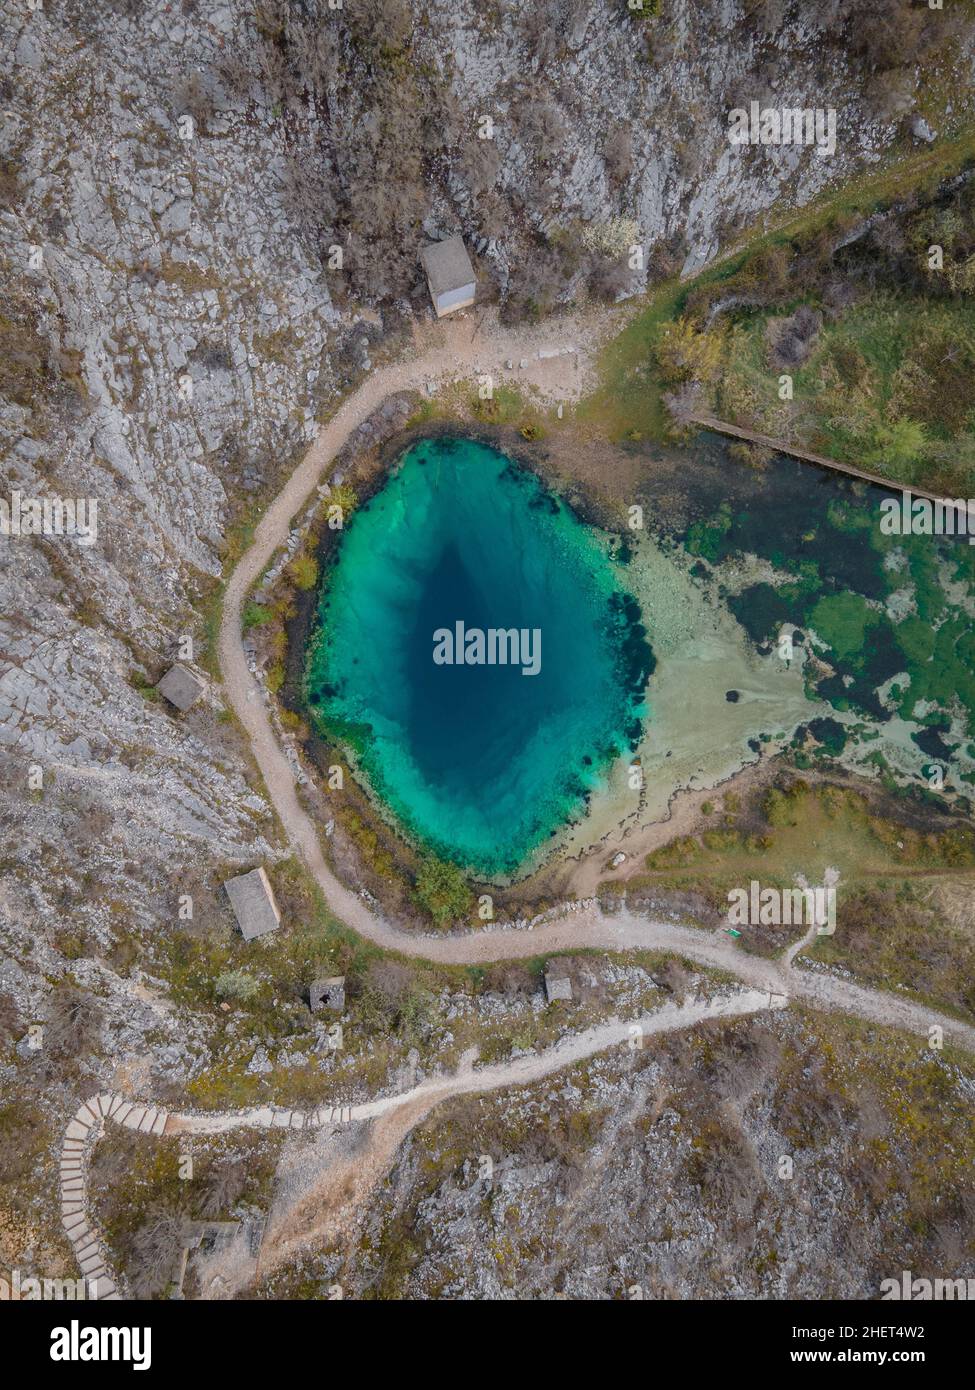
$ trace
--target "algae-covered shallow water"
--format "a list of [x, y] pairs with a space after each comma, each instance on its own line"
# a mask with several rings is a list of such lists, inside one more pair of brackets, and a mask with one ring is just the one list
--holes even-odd
[[[901, 495], [832, 477], [780, 457], [756, 480], [743, 483], [725, 468], [716, 487], [704, 465], [697, 468], [698, 519], [680, 533], [683, 546], [722, 579], [725, 599], [747, 635], [759, 647], [772, 645], [784, 625], [798, 628], [807, 651], [806, 694], [830, 706], [832, 734], [819, 742], [835, 753], [845, 742], [835, 733], [839, 721], [852, 741], [865, 735], [879, 744], [870, 760], [887, 769], [885, 741], [906, 739], [915, 751], [914, 766], [898, 757], [898, 771], [925, 781], [925, 768], [935, 761], [955, 786], [970, 786], [975, 724], [975, 551], [963, 536], [886, 534], [881, 520], [884, 503]], [[751, 574], [742, 564], [751, 556]]]
[[[627, 579], [652, 634], [656, 666], [647, 690], [653, 715], [638, 751], [645, 781], [638, 802], [628, 787], [625, 764], [610, 769], [606, 794], [592, 799], [587, 820], [568, 831], [559, 844], [564, 856], [583, 856], [599, 842], [603, 856], [618, 849], [637, 858], [647, 833], [672, 812], [675, 793], [716, 789], [748, 765], [779, 757], [801, 771], [842, 764], [845, 770], [968, 814], [975, 785], [975, 549], [964, 537], [884, 534], [880, 521], [887, 493], [778, 455], [760, 470], [742, 465], [715, 436], [701, 436], [691, 450], [647, 453], [621, 488], [644, 507], [645, 530], [632, 537]], [[779, 640], [784, 630], [795, 637], [792, 657], [783, 658]]]
[[323, 584], [306, 666], [305, 691], [314, 724], [346, 745], [374, 792], [414, 837], [443, 856], [484, 875], [511, 874], [582, 810], [609, 765], [640, 743], [645, 713], [644, 694], [653, 659], [636, 603], [625, 587], [608, 539], [584, 523], [529, 472], [495, 449], [468, 438], [438, 437], [411, 446], [382, 490], [351, 518]]

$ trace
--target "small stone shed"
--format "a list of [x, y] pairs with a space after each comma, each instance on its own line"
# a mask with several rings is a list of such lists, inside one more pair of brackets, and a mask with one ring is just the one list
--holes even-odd
[[309, 999], [311, 1012], [316, 1012], [324, 1008], [336, 1012], [342, 1012], [345, 1007], [345, 976], [325, 978], [315, 982], [311, 985]]
[[260, 867], [228, 880], [224, 885], [243, 937], [249, 941], [276, 929], [280, 923], [280, 913], [275, 901], [272, 888], [264, 868]]
[[190, 708], [203, 694], [203, 681], [185, 666], [178, 664], [172, 667], [157, 684], [156, 689], [169, 703], [182, 712]]
[[429, 244], [421, 250], [420, 258], [427, 277], [430, 293], [437, 316], [441, 317], [456, 310], [472, 305], [475, 299], [476, 283], [474, 271], [461, 235], [454, 235], [442, 241]]
[[573, 996], [571, 982], [567, 975], [558, 975], [550, 970], [544, 974], [544, 985], [547, 1002], [551, 1003], [557, 1000], [571, 1001]]

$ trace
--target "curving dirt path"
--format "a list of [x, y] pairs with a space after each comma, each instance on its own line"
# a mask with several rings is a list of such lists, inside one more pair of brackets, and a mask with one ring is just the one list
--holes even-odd
[[786, 995], [771, 996], [765, 989], [746, 989], [705, 1000], [690, 999], [679, 1005], [670, 1002], [655, 1012], [627, 1022], [613, 1019], [568, 1037], [541, 1052], [509, 1062], [475, 1069], [469, 1066], [449, 1076], [431, 1078], [407, 1092], [352, 1108], [352, 1118], [378, 1119], [363, 1150], [325, 1173], [305, 1194], [287, 1202], [279, 1220], [272, 1216], [260, 1256], [259, 1274], [267, 1274], [308, 1244], [334, 1238], [349, 1226], [359, 1206], [391, 1164], [401, 1141], [434, 1107], [450, 1097], [532, 1084], [584, 1059], [617, 1046], [639, 1047], [648, 1036], [682, 1030], [710, 1019], [740, 1017], [786, 1006]]
[[[360, 1122], [375, 1122], [361, 1151], [317, 1174], [310, 1187], [275, 1213], [260, 1255], [260, 1273], [267, 1274], [311, 1241], [334, 1238], [348, 1227], [359, 1206], [390, 1165], [402, 1140], [436, 1105], [453, 1096], [529, 1084], [615, 1045], [641, 1046], [646, 1037], [691, 1027], [708, 1019], [737, 1017], [786, 1007], [793, 996], [817, 1007], [843, 1010], [883, 1025], [925, 1033], [937, 1025], [952, 1042], [975, 1053], [975, 1029], [915, 1004], [843, 981], [796, 970], [792, 961], [817, 928], [775, 960], [744, 956], [726, 938], [716, 939], [694, 929], [646, 921], [622, 912], [617, 918], [598, 916], [585, 940], [619, 950], [658, 944], [700, 963], [732, 971], [746, 987], [705, 1000], [691, 999], [626, 1022], [615, 1018], [570, 1036], [540, 1053], [476, 1069], [470, 1061], [453, 1074], [434, 1076], [407, 1091], [355, 1104], [324, 1105], [307, 1112], [267, 1105], [234, 1112], [175, 1113], [106, 1093], [83, 1102], [67, 1126], [61, 1154], [61, 1209], [63, 1225], [93, 1298], [118, 1299], [118, 1276], [113, 1272], [105, 1244], [90, 1215], [87, 1186], [90, 1158], [108, 1120], [152, 1136], [220, 1134], [243, 1127], [290, 1130], [334, 1129]], [[543, 929], [577, 944], [580, 922], [563, 920]], [[520, 954], [531, 952], [538, 931], [504, 934]], [[446, 946], [485, 945], [493, 938], [477, 936], [439, 943]]]
[[[299, 800], [293, 772], [274, 735], [263, 692], [249, 668], [242, 641], [241, 610], [249, 590], [288, 536], [290, 525], [349, 436], [391, 393], [478, 372], [507, 376], [506, 360], [541, 363], [548, 373], [543, 388], [554, 397], [577, 395], [588, 374], [591, 353], [601, 328], [599, 321], [564, 320], [535, 331], [516, 333], [501, 331], [493, 318], [484, 317], [471, 335], [468, 319], [437, 327], [434, 343], [409, 360], [375, 371], [331, 418], [256, 527], [252, 543], [227, 581], [217, 651], [227, 700], [243, 726], [286, 837], [321, 888], [330, 909], [340, 921], [387, 950], [446, 964], [477, 964], [583, 947], [674, 950], [704, 965], [720, 968], [761, 989], [786, 990], [815, 1006], [855, 1013], [872, 1021], [924, 1034], [937, 1025], [958, 1044], [975, 1052], [975, 1030], [906, 999], [873, 991], [835, 977], [792, 970], [796, 949], [781, 964], [746, 955], [725, 936], [636, 917], [625, 909], [609, 915], [594, 901], [571, 905], [529, 930], [483, 930], [452, 936], [417, 935], [396, 929], [336, 877], [325, 860], [317, 828]], [[572, 353], [550, 355], [571, 345]]]
[[108, 1122], [154, 1136], [219, 1134], [242, 1128], [298, 1130], [335, 1129], [358, 1122], [376, 1121], [365, 1152], [331, 1168], [324, 1189], [321, 1183], [292, 1203], [272, 1225], [261, 1251], [260, 1273], [269, 1272], [310, 1241], [326, 1237], [345, 1224], [388, 1165], [403, 1138], [434, 1107], [452, 1096], [529, 1084], [613, 1046], [640, 1046], [646, 1036], [684, 1029], [708, 1019], [738, 1017], [786, 1006], [786, 995], [771, 996], [765, 989], [746, 989], [712, 998], [665, 1005], [659, 1010], [630, 1021], [610, 1020], [571, 1036], [539, 1053], [475, 1070], [470, 1062], [453, 1074], [433, 1076], [407, 1091], [356, 1104], [325, 1105], [308, 1112], [267, 1105], [234, 1112], [176, 1113], [152, 1105], [131, 1102], [114, 1093], [99, 1094], [82, 1103], [68, 1125], [61, 1149], [62, 1222], [88, 1286], [90, 1299], [118, 1299], [120, 1282], [89, 1209], [88, 1178], [92, 1154]]
[[[298, 800], [293, 773], [276, 740], [264, 702], [264, 693], [249, 668], [242, 643], [241, 611], [248, 593], [288, 535], [290, 526], [353, 431], [393, 393], [480, 373], [522, 381], [537, 367], [537, 387], [554, 400], [577, 397], [589, 370], [590, 355], [603, 321], [566, 319], [518, 334], [500, 330], [493, 315], [483, 315], [472, 336], [470, 320], [461, 319], [442, 326], [433, 345], [413, 358], [374, 371], [328, 422], [255, 528], [252, 543], [239, 561], [226, 586], [218, 640], [218, 656], [226, 699], [245, 729], [271, 799], [287, 837], [321, 887], [333, 913], [347, 925], [386, 948], [443, 960], [449, 957], [435, 954], [433, 943], [429, 952], [410, 950], [411, 937], [390, 928], [334, 876], [324, 860], [316, 828]], [[506, 361], [528, 363], [526, 370], [505, 368]]]
[[324, 1106], [308, 1113], [268, 1106], [220, 1114], [174, 1114], [104, 1093], [83, 1103], [67, 1126], [61, 1157], [62, 1220], [84, 1276], [95, 1283], [94, 1298], [118, 1299], [117, 1279], [88, 1209], [87, 1174], [92, 1151], [109, 1120], [145, 1134], [218, 1133], [244, 1126], [301, 1130], [375, 1121], [364, 1151], [336, 1167], [286, 1208], [272, 1224], [261, 1255], [262, 1271], [274, 1268], [308, 1240], [324, 1236], [346, 1221], [388, 1164], [405, 1134], [437, 1104], [450, 1096], [528, 1084], [588, 1056], [643, 1036], [685, 1028], [709, 1018], [735, 1016], [784, 1007], [792, 998], [926, 1036], [937, 1027], [950, 1042], [975, 1053], [975, 1029], [907, 999], [874, 991], [843, 979], [795, 968], [795, 956], [814, 938], [816, 927], [775, 961], [747, 955], [725, 935], [638, 917], [625, 908], [606, 913], [596, 901], [569, 904], [533, 928], [483, 930], [448, 936], [420, 936], [395, 929], [333, 874], [324, 857], [316, 826], [299, 801], [293, 773], [275, 738], [262, 690], [249, 669], [242, 643], [241, 612], [246, 595], [289, 532], [290, 525], [353, 430], [391, 393], [473, 373], [510, 374], [503, 365], [507, 360], [529, 361], [527, 379], [553, 398], [572, 399], [580, 393], [597, 327], [564, 320], [530, 333], [508, 334], [483, 315], [472, 331], [469, 319], [438, 328], [435, 342], [410, 360], [376, 371], [336, 412], [264, 515], [226, 587], [217, 649], [227, 700], [246, 732], [287, 840], [319, 884], [331, 911], [346, 925], [388, 950], [441, 963], [481, 963], [586, 947], [618, 951], [655, 949], [675, 953], [735, 977], [745, 988], [710, 1000], [668, 1005], [631, 1023], [609, 1020], [538, 1054], [477, 1070], [470, 1064], [450, 1076], [437, 1076], [408, 1091], [352, 1106]]

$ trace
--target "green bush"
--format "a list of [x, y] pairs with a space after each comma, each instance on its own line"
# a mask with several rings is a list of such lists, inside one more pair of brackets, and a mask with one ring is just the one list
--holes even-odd
[[226, 999], [233, 999], [243, 1002], [253, 999], [259, 991], [260, 985], [258, 981], [244, 971], [238, 970], [229, 970], [221, 973], [215, 981], [215, 990], [218, 997]]
[[414, 889], [414, 899], [431, 916], [438, 926], [444, 926], [469, 912], [473, 903], [473, 895], [461, 871], [457, 866], [430, 855], [424, 859], [417, 874]]
[[242, 627], [246, 631], [270, 621], [271, 614], [266, 606], [250, 600], [245, 604], [242, 614]]
[[316, 559], [311, 555], [300, 554], [293, 559], [288, 567], [288, 574], [295, 587], [304, 592], [314, 588], [318, 579], [318, 565]]

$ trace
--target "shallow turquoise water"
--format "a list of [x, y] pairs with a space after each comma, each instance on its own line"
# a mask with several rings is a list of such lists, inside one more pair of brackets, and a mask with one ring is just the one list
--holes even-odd
[[[642, 698], [653, 661], [635, 602], [622, 585], [623, 568], [609, 558], [604, 542], [531, 474], [486, 445], [468, 439], [438, 438], [413, 445], [384, 489], [351, 518], [323, 586], [306, 665], [306, 696], [313, 721], [322, 731], [352, 747], [371, 787], [413, 835], [443, 856], [483, 874], [510, 874], [566, 822], [579, 816], [608, 762], [637, 744], [645, 711]], [[524, 630], [532, 648], [523, 664], [437, 664], [434, 648], [460, 621], [466, 631]], [[536, 653], [541, 652], [538, 674], [522, 673]]]

